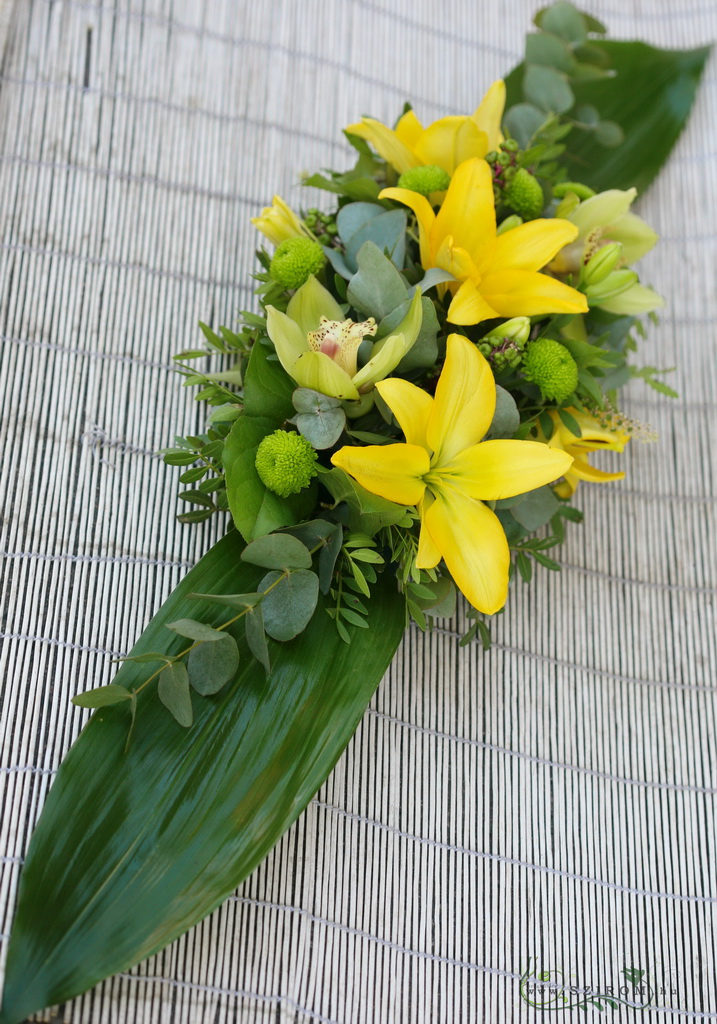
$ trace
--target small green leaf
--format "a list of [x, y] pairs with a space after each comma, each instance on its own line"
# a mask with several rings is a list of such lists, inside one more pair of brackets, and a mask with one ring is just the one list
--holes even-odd
[[562, 408], [558, 408], [558, 414], [564, 426], [579, 439], [583, 435], [579, 424], [575, 418], [566, 410]]
[[117, 684], [110, 684], [86, 692], [73, 697], [71, 702], [75, 705], [86, 708], [100, 708], [106, 706], [120, 703], [132, 699], [132, 694], [125, 688]]
[[318, 600], [319, 588], [318, 576], [309, 570], [300, 569], [282, 578], [282, 573], [274, 571], [267, 574], [260, 583], [259, 589], [265, 592], [271, 585], [276, 584], [266, 595], [262, 603], [265, 630], [274, 640], [285, 641], [290, 640], [305, 629], [312, 617]]
[[187, 484], [195, 482], [202, 479], [207, 473], [209, 469], [205, 466], [200, 466], [189, 469], [180, 475], [179, 479], [181, 484]]
[[518, 570], [524, 582], [529, 583], [532, 578], [532, 565], [528, 556], [523, 551], [519, 551], [517, 557], [516, 562]]
[[239, 665], [239, 650], [233, 637], [225, 633], [220, 642], [207, 644], [203, 643], [189, 652], [187, 663], [187, 669], [191, 686], [201, 695], [208, 696], [216, 693], [234, 677]]
[[245, 628], [247, 643], [252, 654], [264, 667], [268, 676], [271, 671], [271, 666], [263, 619], [262, 606], [258, 605], [245, 616]]
[[527, 64], [542, 65], [552, 67], [564, 72], [570, 72], [574, 66], [575, 61], [566, 42], [558, 36], [547, 32], [529, 34], [526, 38], [525, 60]]
[[270, 534], [253, 541], [247, 545], [241, 556], [242, 560], [265, 568], [285, 570], [304, 569], [310, 568], [312, 561], [311, 554], [303, 543], [295, 537], [288, 534]]
[[332, 447], [338, 440], [346, 424], [346, 412], [341, 408], [325, 410], [318, 410], [310, 414], [301, 413], [296, 416], [295, 421], [297, 427], [302, 436], [306, 438], [314, 449], [321, 451]]
[[624, 142], [625, 134], [623, 130], [619, 124], [613, 121], [603, 120], [597, 125], [594, 135], [595, 139], [602, 145], [609, 148], [614, 148], [619, 146]]
[[368, 628], [368, 624], [365, 618], [364, 618], [359, 614], [347, 607], [341, 607], [340, 613], [345, 620], [360, 628]]
[[322, 394], [309, 388], [300, 387], [295, 389], [292, 395], [292, 402], [296, 412], [312, 414], [319, 412], [324, 412], [341, 407], [341, 400], [333, 397]]
[[209, 642], [217, 642], [223, 639], [226, 634], [196, 620], [184, 618], [172, 623], [167, 624], [167, 628], [177, 633], [181, 636], [185, 637], [194, 641]]
[[175, 662], [164, 669], [159, 676], [158, 689], [158, 694], [161, 701], [180, 725], [186, 728], [191, 726], [193, 719], [193, 714], [187, 668], [183, 662]]

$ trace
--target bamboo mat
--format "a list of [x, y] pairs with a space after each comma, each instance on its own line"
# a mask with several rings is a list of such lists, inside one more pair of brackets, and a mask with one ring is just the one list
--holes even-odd
[[[672, 378], [682, 397], [672, 402], [635, 383], [627, 410], [659, 431], [659, 444], [629, 446], [624, 483], [579, 489], [585, 524], [570, 528], [559, 575], [539, 570], [532, 586], [515, 585], [491, 652], [457, 646], [463, 615], [427, 637], [412, 631], [335, 772], [272, 854], [223, 907], [168, 950], [61, 1009], [67, 1024], [499, 1022], [546, 1019], [520, 992], [520, 976], [529, 967], [582, 986], [620, 986], [624, 967], [642, 970], [658, 992], [652, 1010], [608, 1009], [599, 1017], [649, 1022], [717, 1018], [715, 947], [716, 644], [715, 413], [717, 74], [710, 64], [691, 123], [639, 212], [662, 234], [662, 245], [643, 262], [643, 279], [666, 295], [668, 306], [641, 353], [642, 362], [681, 367]], [[181, 527], [174, 522], [176, 475], [153, 454], [175, 434], [201, 428], [200, 414], [169, 368], [172, 353], [196, 345], [198, 320], [229, 324], [249, 301], [255, 234], [248, 219], [277, 192], [295, 204], [311, 205], [296, 183], [300, 171], [349, 164], [340, 129], [364, 112], [391, 122], [409, 97], [424, 120], [473, 108], [487, 86], [519, 60], [534, 5], [524, 0], [498, 6], [479, 0], [264, 0], [5, 0], [0, 16], [8, 28], [0, 77], [0, 346], [3, 388], [1, 485], [3, 569], [0, 950], [4, 956], [22, 858], [55, 770], [88, 715], [68, 702], [75, 691], [111, 681], [110, 658], [125, 650], [184, 573], [218, 535], [219, 526]], [[717, 37], [717, 7], [703, 0], [592, 0], [591, 8], [618, 37], [691, 47]], [[551, 1012], [558, 1021], [597, 1015], [593, 1009]]]

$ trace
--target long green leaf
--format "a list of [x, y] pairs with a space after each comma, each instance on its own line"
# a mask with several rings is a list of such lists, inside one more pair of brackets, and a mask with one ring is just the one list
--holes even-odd
[[[64, 1001], [161, 949], [219, 905], [261, 860], [301, 812], [331, 770], [356, 727], [404, 632], [404, 611], [390, 580], [375, 584], [369, 607], [369, 630], [346, 625], [353, 638], [348, 647], [329, 623], [321, 597], [316, 615], [303, 635], [286, 644], [271, 643], [271, 677], [248, 653], [241, 621], [233, 633], [241, 648], [241, 667], [235, 679], [212, 698], [192, 694], [194, 725], [182, 729], [160, 703], [153, 683], [139, 694], [136, 726], [128, 752], [124, 753], [131, 713], [123, 704], [102, 708], [94, 714], [61, 766], [32, 839], [21, 878], [18, 906], [10, 943], [1, 1024], [14, 1024], [35, 1010]], [[176, 654], [186, 642], [165, 628], [166, 623], [190, 617], [216, 625], [225, 613], [216, 603], [189, 598], [190, 593], [252, 592], [264, 570], [241, 561], [242, 542], [234, 531], [213, 547], [175, 590], [134, 647], [134, 654], [157, 649]], [[126, 661], [118, 674], [118, 683], [134, 690], [152, 670], [145, 665]]]
[[[662, 167], [688, 118], [710, 47], [688, 50], [662, 50], [639, 42], [601, 41], [599, 46], [609, 54], [615, 76], [598, 80], [571, 84], [578, 105], [589, 104], [599, 111], [601, 120], [616, 121], [625, 133], [625, 140], [614, 149], [599, 145], [592, 133], [574, 129], [566, 139], [567, 149], [563, 157], [570, 178], [586, 183], [597, 191], [613, 188], [625, 189], [634, 186], [641, 192], [645, 191]], [[523, 102], [522, 83], [525, 68], [522, 63], [512, 71], [506, 80], [508, 106]]]

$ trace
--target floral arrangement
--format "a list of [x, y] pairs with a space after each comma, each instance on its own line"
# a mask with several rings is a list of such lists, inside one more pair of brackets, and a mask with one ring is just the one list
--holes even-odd
[[[474, 112], [423, 125], [408, 105], [393, 128], [366, 116], [344, 130], [357, 159], [351, 170], [313, 174], [304, 184], [324, 191], [322, 206], [294, 209], [279, 197], [252, 220], [261, 235], [256, 309], [242, 313], [238, 328], [201, 326], [207, 346], [176, 355], [179, 371], [207, 409], [207, 429], [164, 450], [165, 463], [180, 468], [185, 524], [223, 515], [231, 528], [170, 597], [124, 662], [115, 682], [79, 694], [73, 703], [98, 710], [62, 764], [24, 867], [1, 1019], [4, 1024], [72, 996], [161, 948], [215, 907], [248, 874], [302, 810], [340, 755], [410, 622], [423, 631], [455, 611], [458, 591], [467, 602], [470, 627], [461, 642], [490, 642], [488, 618], [503, 608], [512, 576], [529, 582], [535, 566], [559, 570], [550, 552], [582, 514], [571, 504], [578, 484], [620, 480], [625, 471], [591, 463], [594, 452], [621, 453], [631, 438], [651, 435], [621, 412], [620, 388], [635, 376], [669, 396], [658, 369], [634, 362], [638, 341], [663, 299], [640, 279], [635, 265], [658, 242], [655, 232], [631, 209], [639, 191], [658, 171], [686, 118], [706, 54], [658, 51], [638, 43], [609, 43], [596, 20], [562, 1], [538, 13], [523, 65], [490, 87]], [[639, 95], [639, 124], [660, 123], [660, 134], [648, 154], [623, 101], [626, 84]], [[667, 96], [676, 81], [683, 85], [681, 110]]]

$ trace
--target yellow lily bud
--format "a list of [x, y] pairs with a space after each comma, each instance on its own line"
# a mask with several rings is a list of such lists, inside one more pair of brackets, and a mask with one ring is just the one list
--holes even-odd
[[265, 235], [271, 243], [278, 246], [282, 241], [299, 236], [313, 237], [294, 211], [278, 196], [274, 196], [272, 206], [263, 208], [260, 216], [251, 219], [252, 224]]

